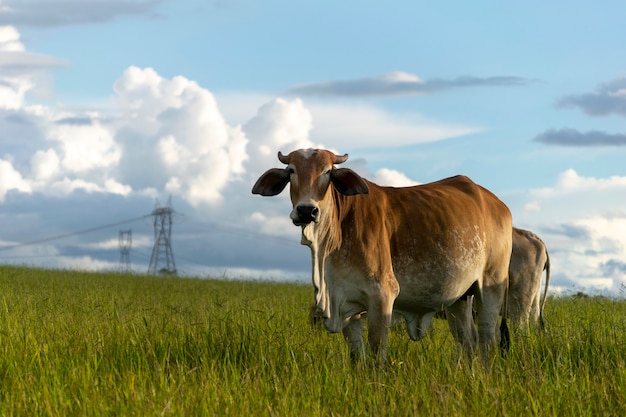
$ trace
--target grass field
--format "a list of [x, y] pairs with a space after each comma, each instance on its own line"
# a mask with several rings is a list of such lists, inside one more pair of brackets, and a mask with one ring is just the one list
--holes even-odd
[[425, 341], [411, 342], [402, 326], [392, 327], [386, 366], [351, 366], [342, 337], [308, 324], [308, 311], [312, 298], [312, 287], [298, 284], [169, 278], [45, 270], [0, 266], [0, 415], [105, 416], [386, 416], [618, 416], [626, 414], [626, 301], [600, 297], [548, 299], [546, 312], [547, 332], [515, 333], [508, 358], [494, 357], [489, 373], [477, 362], [470, 368], [466, 362], [457, 365], [455, 347], [445, 323], [437, 319], [432, 333]]

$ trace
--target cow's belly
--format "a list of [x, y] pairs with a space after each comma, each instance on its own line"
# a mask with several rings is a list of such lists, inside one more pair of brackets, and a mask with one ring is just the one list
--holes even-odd
[[474, 267], [470, 268], [453, 268], [440, 271], [418, 271], [411, 273], [395, 273], [400, 287], [399, 295], [394, 305], [394, 310], [419, 313], [431, 311], [438, 311], [452, 304], [465, 294], [474, 283], [482, 279], [483, 267]]
[[[449, 306], [462, 297], [475, 282], [481, 280], [485, 265], [484, 254], [479, 251], [472, 253], [469, 257], [452, 260], [441, 257], [436, 261], [417, 261], [408, 257], [406, 262], [394, 262], [394, 274], [400, 288], [399, 294], [394, 303], [394, 311], [423, 317]], [[363, 312], [367, 310], [368, 302], [368, 294], [372, 295], [376, 290], [376, 278], [364, 274], [361, 268], [341, 262], [327, 262], [325, 274], [329, 303], [329, 310], [324, 323], [329, 331], [338, 332], [352, 319], [360, 317]]]
[[433, 319], [436, 313], [451, 305], [466, 294], [468, 290], [480, 277], [482, 272], [477, 268], [461, 271], [464, 273], [451, 273], [452, 271], [438, 275], [426, 274], [400, 275], [396, 274], [400, 287], [400, 293], [394, 304], [394, 312], [402, 315], [405, 319], [408, 333], [412, 340], [419, 340], [425, 337]]
[[427, 245], [423, 241], [421, 246], [418, 250], [412, 245], [407, 245], [397, 241], [392, 245], [395, 249], [392, 255], [392, 261], [393, 271], [400, 288], [400, 292], [393, 309], [415, 312], [438, 311], [450, 305], [463, 296], [475, 282], [482, 282], [484, 272], [488, 262], [489, 250], [484, 237], [478, 225], [468, 226], [459, 225], [449, 229], [447, 233], [432, 236]]

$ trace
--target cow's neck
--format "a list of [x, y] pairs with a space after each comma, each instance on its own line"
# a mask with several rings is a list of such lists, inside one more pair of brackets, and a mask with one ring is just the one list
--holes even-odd
[[319, 221], [302, 227], [302, 231], [301, 244], [308, 246], [311, 250], [312, 270], [312, 280], [315, 290], [315, 299], [317, 307], [323, 317], [330, 318], [330, 303], [327, 278], [325, 272], [325, 262], [328, 255], [337, 250], [341, 244], [341, 226], [336, 205], [336, 196], [334, 192], [330, 192], [328, 197], [332, 200], [326, 204]]

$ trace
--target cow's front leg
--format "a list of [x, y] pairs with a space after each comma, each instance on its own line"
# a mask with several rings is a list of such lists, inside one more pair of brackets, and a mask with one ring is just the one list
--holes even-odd
[[349, 348], [350, 358], [352, 363], [355, 363], [364, 356], [364, 351], [363, 328], [360, 317], [359, 318], [350, 320], [346, 326], [342, 329], [342, 333], [347, 343]]
[[385, 360], [387, 347], [389, 329], [392, 319], [393, 305], [398, 293], [397, 288], [397, 284], [387, 289], [384, 288], [379, 292], [371, 297], [368, 308], [368, 339], [372, 354], [376, 358], [382, 363]]

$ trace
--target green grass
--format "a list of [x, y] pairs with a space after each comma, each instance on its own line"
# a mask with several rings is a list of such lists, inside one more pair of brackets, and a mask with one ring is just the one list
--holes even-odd
[[309, 285], [170, 278], [44, 270], [3, 266], [0, 270], [0, 416], [74, 415], [176, 416], [382, 416], [386, 415], [575, 416], [623, 415], [626, 411], [626, 301], [601, 297], [548, 299], [546, 315], [547, 332], [516, 332], [508, 358], [494, 357], [489, 373], [476, 361], [471, 368], [464, 362], [457, 364], [455, 347], [445, 323], [437, 319], [431, 336], [420, 342], [410, 342], [403, 325], [392, 327], [386, 366], [351, 366], [343, 338], [308, 324], [308, 310], [313, 296]]

